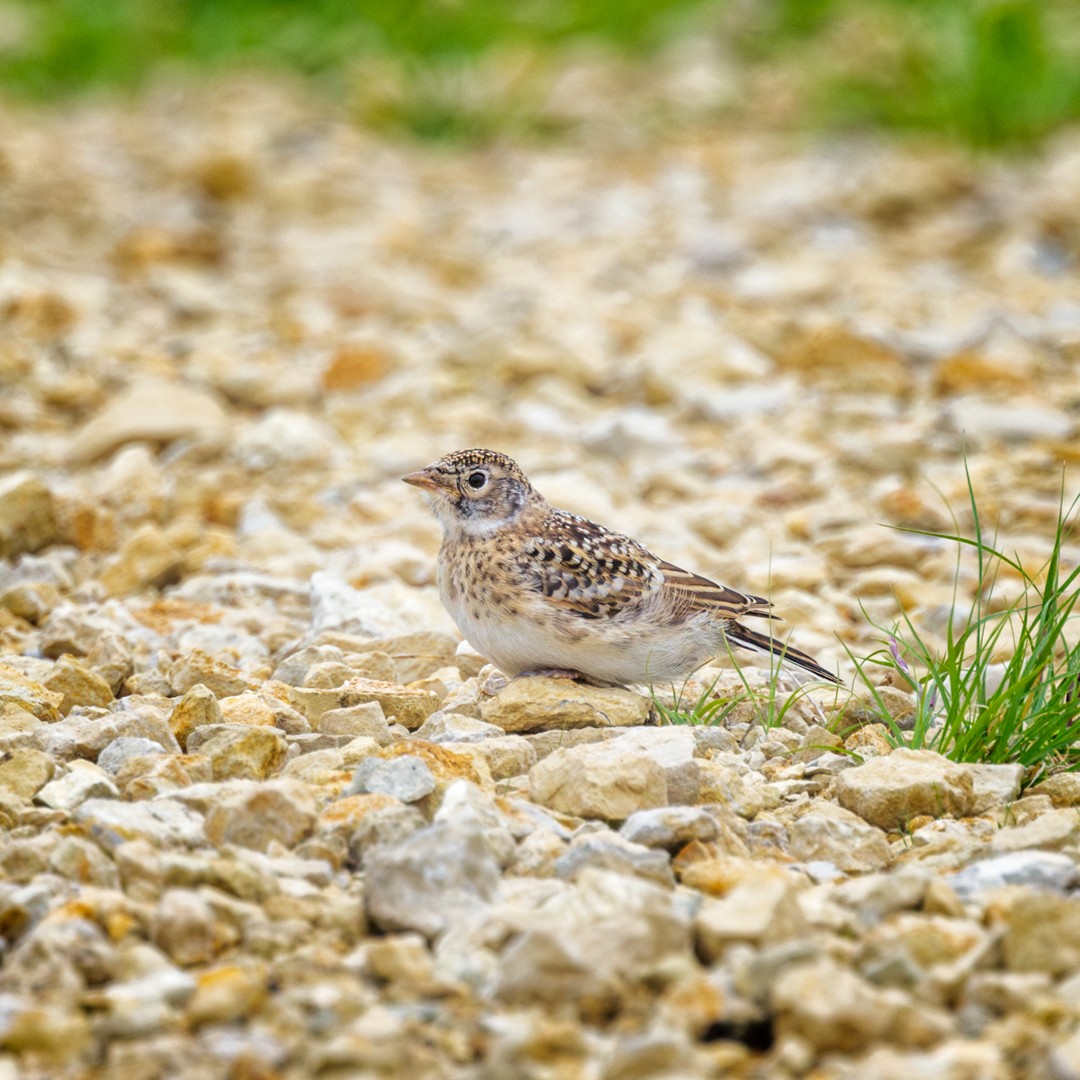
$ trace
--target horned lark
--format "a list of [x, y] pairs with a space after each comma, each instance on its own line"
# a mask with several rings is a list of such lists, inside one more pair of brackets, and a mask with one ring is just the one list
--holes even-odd
[[508, 675], [537, 674], [581, 678], [606, 685], [678, 680], [731, 647], [771, 654], [821, 679], [839, 681], [809, 655], [739, 623], [740, 617], [774, 619], [767, 599], [735, 591], [661, 560], [637, 542], [582, 517], [551, 507], [510, 457], [484, 448], [453, 452], [402, 480], [425, 490], [444, 533], [438, 560], [438, 582], [442, 601], [468, 642]]

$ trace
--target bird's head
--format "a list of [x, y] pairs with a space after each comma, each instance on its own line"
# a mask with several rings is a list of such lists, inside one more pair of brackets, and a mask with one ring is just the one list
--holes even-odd
[[516, 463], [506, 455], [486, 449], [467, 449], [448, 454], [422, 469], [402, 477], [403, 481], [420, 488], [429, 496], [433, 510], [446, 531], [462, 531], [474, 534], [491, 533], [512, 522], [531, 500], [540, 498]]

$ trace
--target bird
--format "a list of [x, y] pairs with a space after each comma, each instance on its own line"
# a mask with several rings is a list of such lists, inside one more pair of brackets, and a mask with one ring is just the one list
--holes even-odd
[[455, 451], [400, 479], [424, 491], [444, 533], [437, 561], [437, 583], [442, 602], [468, 643], [509, 677], [544, 675], [608, 687], [679, 680], [733, 647], [768, 654], [827, 682], [840, 680], [808, 654], [740, 623], [742, 618], [776, 619], [770, 600], [731, 589], [659, 558], [637, 541], [587, 519], [550, 505], [511, 458], [493, 450], [477, 448]]

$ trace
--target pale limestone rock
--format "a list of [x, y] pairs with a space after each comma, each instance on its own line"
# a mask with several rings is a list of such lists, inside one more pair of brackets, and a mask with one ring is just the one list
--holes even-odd
[[210, 655], [200, 648], [193, 648], [191, 652], [179, 658], [166, 673], [173, 694], [183, 695], [196, 686], [201, 684], [211, 691], [218, 699], [259, 688], [258, 680], [231, 664]]
[[63, 695], [45, 688], [41, 683], [27, 677], [15, 668], [0, 661], [0, 704], [13, 705], [25, 710], [38, 719], [50, 723], [59, 718], [59, 708], [63, 701]]
[[64, 696], [58, 710], [65, 716], [77, 705], [108, 707], [114, 699], [112, 688], [106, 679], [88, 668], [78, 660], [70, 657], [64, 657], [57, 661], [43, 682], [48, 690]]
[[990, 842], [990, 849], [996, 856], [1031, 849], [1047, 851], [1059, 850], [1066, 847], [1075, 846], [1080, 838], [1080, 814], [1073, 808], [1047, 811], [1022, 825], [1010, 826], [1000, 829]]
[[260, 726], [219, 724], [202, 726], [188, 738], [187, 749], [189, 753], [195, 752], [209, 759], [215, 780], [234, 779], [264, 779], [279, 770], [285, 762], [287, 747], [285, 736], [275, 728]]
[[332, 689], [341, 686], [351, 678], [362, 677], [380, 681], [396, 683], [398, 678], [396, 667], [386, 653], [371, 652], [349, 656], [347, 663], [344, 659], [318, 662], [311, 665], [304, 674], [303, 678], [299, 685], [310, 688]]
[[555, 751], [529, 770], [530, 791], [533, 799], [558, 811], [584, 817], [597, 817], [611, 821], [623, 821], [636, 811], [695, 801], [698, 787], [698, 767], [693, 755], [695, 740], [687, 728], [671, 727], [633, 731], [604, 742], [586, 744]]
[[450, 741], [441, 744], [452, 750], [463, 750], [467, 747], [486, 762], [493, 780], [497, 781], [526, 775], [537, 762], [537, 753], [531, 744], [523, 737], [516, 735], [503, 735], [460, 744]]
[[20, 471], [0, 478], [0, 558], [10, 558], [25, 552], [35, 552], [60, 540], [60, 534], [53, 494], [43, 479], [29, 471]]
[[373, 939], [365, 943], [363, 950], [366, 972], [378, 979], [417, 991], [430, 990], [434, 979], [433, 958], [424, 938], [417, 933], [400, 933]]
[[951, 1000], [978, 963], [985, 962], [992, 944], [985, 931], [972, 919], [904, 912], [884, 921], [869, 931], [861, 940], [854, 959], [857, 969], [874, 983], [919, 987], [919, 997], [944, 1003], [947, 994]]
[[1056, 807], [1080, 806], [1080, 773], [1074, 772], [1062, 772], [1047, 778], [1029, 790], [1028, 794], [1033, 796], [1044, 794], [1049, 796]]
[[1002, 944], [1004, 963], [1009, 970], [1024, 972], [1044, 972], [1054, 976], [1074, 972], [1080, 964], [1080, 898], [1074, 895], [1062, 896], [1053, 893], [1029, 889], [1013, 899], [1004, 912], [1005, 933]]
[[170, 800], [161, 800], [127, 803], [112, 799], [95, 798], [82, 803], [75, 811], [75, 819], [90, 828], [100, 829], [121, 839], [144, 839], [163, 846], [194, 846], [204, 842], [203, 815]]
[[1005, 806], [1018, 798], [1026, 770], [1021, 763], [1007, 763], [1005, 764], [968, 764], [967, 769], [972, 775], [975, 797], [972, 813], [981, 814]]
[[474, 717], [440, 709], [431, 715], [415, 733], [415, 737], [435, 742], [480, 742], [486, 739], [503, 736], [503, 729]]
[[495, 696], [481, 703], [481, 719], [502, 728], [506, 733], [521, 733], [549, 729], [563, 730], [586, 727], [626, 727], [644, 724], [649, 716], [650, 704], [647, 698], [630, 690], [612, 687], [594, 687], [580, 684], [570, 680], [533, 676], [511, 680]]
[[211, 904], [197, 892], [187, 889], [174, 888], [166, 891], [162, 896], [154, 913], [151, 929], [151, 940], [177, 964], [183, 967], [206, 963], [237, 939], [236, 932], [217, 917]]
[[371, 737], [381, 746], [389, 745], [394, 739], [380, 704], [374, 701], [345, 708], [330, 710], [320, 715], [316, 721], [315, 730], [322, 734], [337, 735], [346, 735], [354, 738], [361, 737]]
[[267, 692], [248, 692], [222, 698], [219, 703], [224, 723], [274, 726], [290, 735], [308, 734], [312, 729], [303, 716], [284, 702]]
[[498, 895], [500, 873], [498, 862], [478, 829], [440, 823], [427, 827], [394, 844], [382, 844], [366, 855], [365, 894], [368, 916], [382, 930], [414, 930], [431, 939], [444, 931], [456, 920], [466, 917], [494, 901]]
[[457, 780], [447, 786], [438, 809], [434, 816], [434, 822], [451, 824], [461, 828], [475, 828], [481, 831], [485, 841], [504, 869], [513, 861], [516, 849], [514, 836], [509, 827], [506, 816], [491, 795], [467, 780]]
[[106, 889], [117, 889], [120, 884], [119, 874], [114, 863], [96, 843], [79, 836], [63, 836], [49, 854], [49, 869], [65, 878], [81, 884]]
[[439, 697], [431, 691], [412, 689], [394, 684], [365, 678], [352, 678], [337, 688], [323, 689], [286, 687], [283, 696], [316, 727], [322, 715], [329, 711], [343, 709], [374, 702], [380, 705], [386, 718], [403, 725], [411, 731], [417, 729], [439, 706]]
[[37, 794], [35, 801], [41, 804], [55, 809], [72, 810], [91, 798], [118, 798], [120, 793], [115, 783], [104, 770], [92, 762], [76, 759], [68, 764], [63, 774], [44, 786]]
[[315, 800], [307, 785], [289, 778], [279, 778], [245, 788], [215, 802], [206, 816], [205, 831], [207, 840], [217, 848], [232, 845], [264, 852], [273, 841], [291, 849], [313, 832], [318, 817]]
[[826, 803], [821, 812], [813, 811], [799, 818], [789, 826], [787, 850], [790, 855], [803, 862], [818, 860], [828, 861], [846, 873], [861, 873], [884, 868], [890, 864], [893, 856], [886, 834], [880, 829], [867, 823], [857, 815]]
[[565, 880], [574, 881], [588, 868], [639, 876], [668, 887], [674, 886], [674, 877], [667, 853], [632, 842], [615, 833], [606, 830], [600, 833], [581, 833], [573, 838], [563, 851], [559, 852], [552, 865], [554, 875]]
[[619, 831], [623, 838], [634, 843], [654, 848], [676, 849], [693, 840], [706, 842], [716, 839], [720, 833], [718, 814], [720, 807], [673, 806], [636, 811], [626, 819]]
[[857, 916], [862, 926], [871, 926], [896, 912], [914, 909], [923, 904], [933, 875], [931, 871], [918, 865], [903, 865], [889, 872], [874, 872], [842, 882], [831, 890], [832, 897], [840, 904], [850, 908]]
[[351, 795], [364, 794], [384, 794], [392, 796], [404, 803], [414, 803], [435, 791], [436, 781], [430, 769], [422, 759], [411, 755], [405, 755], [387, 760], [376, 757], [368, 757], [357, 766], [347, 793]]
[[169, 727], [180, 745], [185, 747], [192, 732], [203, 726], [224, 723], [224, 717], [216, 695], [207, 687], [200, 683], [188, 689], [174, 707], [169, 719]]
[[1068, 439], [1074, 430], [1074, 420], [1061, 410], [1033, 400], [1021, 401], [1012, 398], [1007, 402], [994, 402], [975, 396], [954, 399], [947, 410], [949, 418], [956, 430], [975, 440], [1001, 440], [1005, 442], [1021, 442], [1034, 439]]
[[841, 773], [836, 780], [836, 796], [841, 805], [870, 823], [884, 829], [898, 828], [918, 815], [963, 817], [972, 814], [976, 801], [973, 772], [931, 751], [896, 750], [887, 756], [875, 759]]
[[212, 1024], [229, 1024], [244, 1020], [260, 1009], [268, 995], [268, 978], [264, 964], [248, 962], [224, 964], [198, 973], [196, 989], [184, 1009], [185, 1021], [196, 1028]]
[[1010, 1080], [1012, 1071], [1008, 1064], [1006, 1055], [1001, 1048], [985, 1041], [975, 1042], [968, 1039], [953, 1039], [926, 1051], [903, 1051], [890, 1047], [879, 1047], [854, 1060], [839, 1061], [833, 1075], [836, 1080]]
[[14, 799], [23, 803], [29, 802], [49, 783], [55, 772], [55, 763], [51, 756], [37, 749], [27, 747], [14, 749], [0, 760], [0, 787], [9, 792]]
[[159, 744], [166, 752], [177, 753], [181, 748], [169, 729], [168, 723], [158, 710], [135, 705], [130, 709], [122, 708], [132, 700], [125, 699], [114, 706], [116, 710], [106, 715], [73, 715], [48, 726], [41, 734], [41, 745], [50, 755], [59, 760], [69, 760], [73, 758], [95, 758], [100, 751], [119, 738], [143, 738]]
[[405, 684], [427, 676], [447, 665], [455, 663], [455, 652], [459, 643], [456, 635], [441, 631], [421, 630], [392, 637], [376, 639], [370, 643], [370, 648], [387, 654], [392, 660], [399, 679]]
[[789, 872], [777, 866], [761, 866], [745, 876], [734, 888], [721, 897], [705, 896], [693, 921], [699, 951], [711, 962], [722, 959], [728, 948], [737, 943], [773, 944], [805, 936], [809, 931], [809, 925], [799, 904], [797, 883]]
[[123, 597], [148, 587], [161, 587], [177, 579], [184, 557], [184, 552], [167, 530], [152, 523], [146, 523], [126, 538], [119, 552], [110, 560], [102, 571], [100, 579], [108, 595], [114, 597]]
[[867, 1048], [877, 1042], [888, 1042], [907, 1047], [933, 1046], [949, 1033], [951, 1025], [946, 1014], [916, 1003], [900, 990], [878, 988], [830, 958], [796, 966], [779, 975], [771, 996], [780, 1036], [794, 1035], [806, 1040], [819, 1052], [835, 1051], [854, 1052]]
[[520, 1007], [571, 1005], [583, 1019], [598, 1019], [620, 1003], [651, 972], [690, 972], [694, 966], [690, 953], [691, 928], [689, 915], [669, 890], [642, 878], [586, 867], [572, 886], [563, 884], [534, 911], [504, 909], [506, 918], [521, 929], [501, 952], [492, 993], [497, 1000]]

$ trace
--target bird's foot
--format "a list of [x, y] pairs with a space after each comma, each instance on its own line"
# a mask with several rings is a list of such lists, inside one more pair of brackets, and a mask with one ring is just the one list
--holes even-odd
[[595, 678], [582, 672], [574, 671], [569, 667], [532, 667], [526, 672], [518, 672], [513, 678], [528, 678], [535, 675], [545, 678], [561, 678], [570, 679], [584, 686], [590, 686], [609, 687], [618, 685], [614, 683], [607, 683], [602, 679]]
[[540, 677], [544, 677], [560, 679], [576, 679], [586, 678], [579, 672], [571, 669], [555, 668], [535, 668], [520, 672], [513, 678]]

